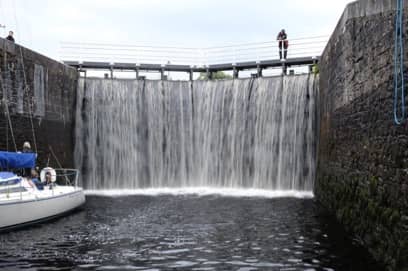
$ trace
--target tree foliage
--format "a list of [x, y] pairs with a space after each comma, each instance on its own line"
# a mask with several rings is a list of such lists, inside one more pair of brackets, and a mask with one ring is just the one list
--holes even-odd
[[[212, 74], [212, 79], [214, 80], [231, 79], [232, 79], [232, 76], [221, 71], [219, 71]], [[198, 80], [208, 80], [208, 74], [204, 72], [202, 72], [199, 77]]]

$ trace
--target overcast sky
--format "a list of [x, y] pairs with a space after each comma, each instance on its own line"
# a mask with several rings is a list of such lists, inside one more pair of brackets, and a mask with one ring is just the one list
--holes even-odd
[[286, 29], [290, 37], [306, 37], [318, 35], [330, 35], [338, 21], [345, 7], [351, 0], [190, 0], [34, 0], [0, 0], [0, 24], [7, 25], [7, 29], [1, 29], [0, 33], [4, 35], [6, 30], [14, 30], [16, 42], [59, 60], [60, 41], [100, 42], [122, 44], [138, 44], [201, 47], [225, 45], [236, 43], [242, 43], [275, 40], [278, 31], [282, 28]]

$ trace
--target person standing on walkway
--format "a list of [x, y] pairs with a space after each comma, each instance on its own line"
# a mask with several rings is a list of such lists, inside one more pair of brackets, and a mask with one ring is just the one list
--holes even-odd
[[[279, 55], [281, 60], [286, 60], [287, 56], [288, 44], [289, 46], [288, 42], [287, 35], [284, 29], [282, 29], [278, 34], [277, 39], [279, 43], [278, 45], [279, 47]], [[282, 56], [282, 50], [283, 52], [283, 59]]]
[[14, 35], [13, 31], [9, 31], [9, 35], [5, 38], [8, 40], [12, 42], [15, 42], [15, 40], [13, 36]]

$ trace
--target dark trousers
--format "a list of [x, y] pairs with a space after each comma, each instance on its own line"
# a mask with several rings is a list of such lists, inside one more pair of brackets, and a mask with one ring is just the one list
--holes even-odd
[[282, 58], [282, 50], [283, 52], [283, 59], [286, 59], [287, 58], [288, 42], [287, 40], [283, 41], [279, 41], [279, 55], [281, 60]]

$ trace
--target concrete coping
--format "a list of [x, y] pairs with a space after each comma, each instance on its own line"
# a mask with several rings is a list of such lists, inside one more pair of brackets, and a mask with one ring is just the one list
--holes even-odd
[[35, 64], [39, 64], [44, 66], [51, 65], [51, 63], [57, 64], [60, 65], [66, 69], [71, 69], [75, 72], [77, 70], [67, 65], [60, 61], [49, 58], [49, 57], [25, 47], [17, 43], [18, 44], [8, 41], [7, 39], [1, 38], [0, 39], [0, 53], [3, 55], [4, 51], [13, 56], [18, 56], [19, 58], [20, 54], [24, 59], [29, 59], [33, 60]]
[[15, 43], [9, 41], [3, 38], [0, 38], [0, 50], [3, 50], [7, 52], [8, 53], [15, 55], [16, 47]]
[[[348, 4], [339, 23], [343, 24], [350, 19], [367, 16], [369, 16], [381, 13], [392, 11], [396, 9], [396, 0], [360, 0]], [[407, 1], [405, 1], [404, 6], [406, 9], [408, 6]]]
[[[337, 39], [338, 36], [344, 32], [344, 28], [347, 22], [352, 19], [362, 17], [371, 16], [382, 13], [390, 12], [396, 10], [396, 0], [358, 0], [360, 1], [355, 1], [348, 4], [345, 9], [326, 47]], [[404, 1], [404, 8], [407, 9], [408, 7], [408, 1]], [[322, 55], [323, 59], [326, 53], [326, 48]]]

